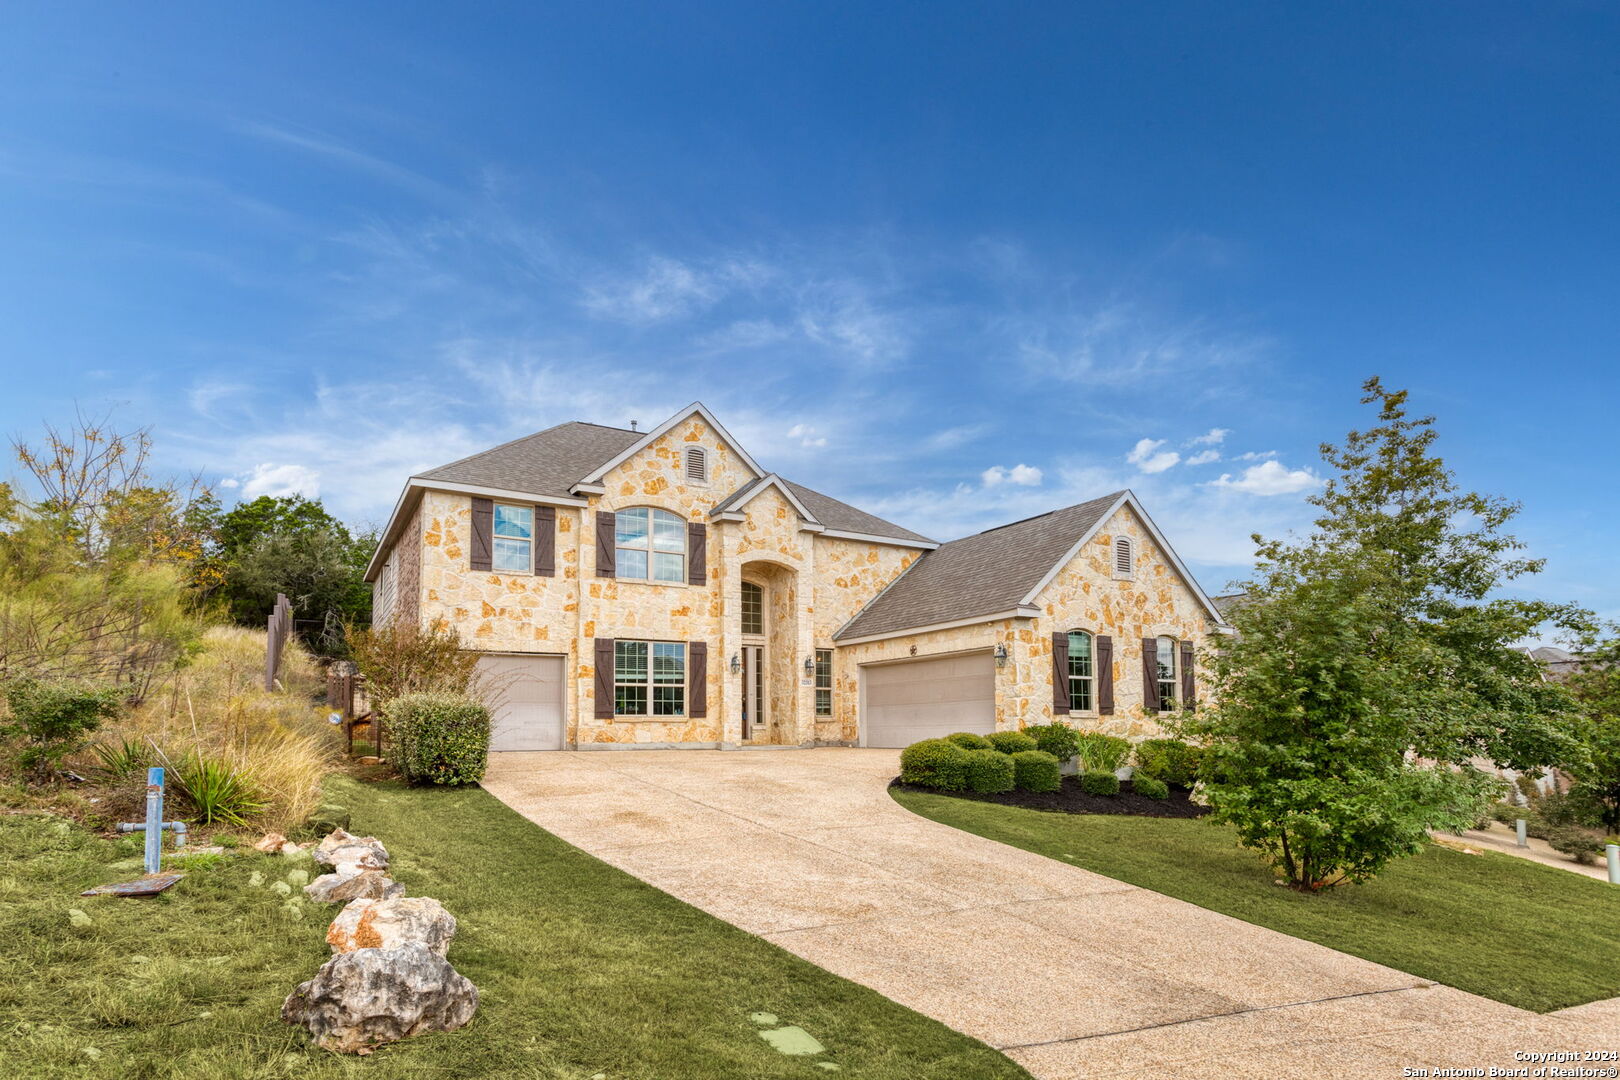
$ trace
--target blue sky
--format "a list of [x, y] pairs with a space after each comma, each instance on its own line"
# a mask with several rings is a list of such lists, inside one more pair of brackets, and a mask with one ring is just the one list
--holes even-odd
[[355, 521], [382, 521], [408, 473], [566, 419], [652, 425], [692, 399], [704, 400], [766, 466], [942, 539], [1126, 486], [1135, 488], [1210, 590], [1243, 573], [1253, 530], [1274, 533], [1305, 521], [1320, 443], [1367, 419], [1356, 404], [1359, 381], [1375, 372], [1441, 417], [1442, 450], [1467, 485], [1525, 501], [1520, 530], [1550, 567], [1528, 591], [1620, 614], [1612, 538], [1620, 526], [1611, 444], [1620, 389], [1620, 63], [1620, 8], [1608, 4], [1246, 5], [456, 5], [282, 3], [252, 11], [215, 5], [12, 5], [0, 43], [0, 430], [26, 436], [79, 404], [154, 427], [162, 468], [202, 471], [231, 495], [305, 491]]

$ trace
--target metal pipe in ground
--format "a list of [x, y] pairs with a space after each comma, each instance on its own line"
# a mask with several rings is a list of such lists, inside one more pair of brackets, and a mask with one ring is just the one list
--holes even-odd
[[1525, 819], [1521, 818], [1516, 820], [1516, 828], [1517, 846], [1522, 847], [1528, 847], [1527, 832], [1527, 823]]
[[1608, 879], [1611, 884], [1620, 885], [1620, 845], [1611, 843], [1606, 845]]
[[148, 874], [160, 873], [161, 868], [161, 843], [163, 828], [163, 797], [164, 767], [149, 767], [148, 774], [145, 831], [145, 869]]

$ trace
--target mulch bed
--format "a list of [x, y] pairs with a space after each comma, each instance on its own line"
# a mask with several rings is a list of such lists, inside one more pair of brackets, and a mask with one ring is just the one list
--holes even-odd
[[1155, 799], [1136, 794], [1130, 781], [1122, 781], [1119, 795], [1103, 796], [1088, 794], [1081, 787], [1077, 777], [1064, 776], [1059, 792], [1038, 793], [1014, 790], [1006, 793], [943, 792], [936, 789], [901, 783], [897, 778], [890, 785], [903, 790], [943, 795], [969, 800], [1040, 810], [1076, 814], [1093, 814], [1171, 818], [1196, 818], [1208, 813], [1209, 808], [1191, 802], [1187, 791], [1172, 788], [1167, 799]]

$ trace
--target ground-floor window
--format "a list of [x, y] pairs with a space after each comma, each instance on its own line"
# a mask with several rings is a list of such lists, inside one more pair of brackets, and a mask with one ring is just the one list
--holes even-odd
[[816, 649], [815, 654], [815, 672], [814, 679], [815, 713], [816, 717], [829, 717], [833, 716], [832, 699], [833, 676], [832, 669], [833, 652], [829, 649]]
[[614, 644], [615, 660], [615, 716], [684, 716], [686, 706], [686, 645], [682, 643], [616, 640]]
[[1070, 711], [1075, 712], [1090, 712], [1093, 708], [1093, 637], [1089, 632], [1078, 630], [1068, 632], [1068, 650]]
[[1177, 695], [1177, 643], [1175, 639], [1167, 636], [1160, 636], [1156, 642], [1156, 660], [1159, 709], [1163, 712], [1175, 711]]

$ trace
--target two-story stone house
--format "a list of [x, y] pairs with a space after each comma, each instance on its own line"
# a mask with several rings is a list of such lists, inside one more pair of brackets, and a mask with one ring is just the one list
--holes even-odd
[[987, 732], [1064, 718], [1078, 727], [1137, 736], [1153, 732], [1155, 715], [1197, 698], [1198, 657], [1208, 635], [1224, 629], [1220, 616], [1130, 492], [1120, 492], [943, 544], [764, 470], [700, 403], [646, 433], [579, 422], [560, 425], [409, 478], [366, 576], [375, 586], [375, 622], [452, 626], [481, 653], [496, 719], [492, 745], [498, 750], [854, 744], [891, 747], [958, 730]]

